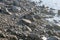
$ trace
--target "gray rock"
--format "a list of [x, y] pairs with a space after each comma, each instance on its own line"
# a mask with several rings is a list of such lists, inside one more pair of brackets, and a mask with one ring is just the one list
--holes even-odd
[[6, 38], [0, 38], [0, 40], [9, 40]]
[[34, 34], [36, 33], [32, 33], [27, 36], [33, 39], [31, 40], [40, 40], [40, 35]]
[[21, 8], [17, 6], [12, 6], [11, 8], [13, 12], [20, 12], [21, 10]]
[[5, 38], [6, 37], [5, 34], [1, 33], [0, 34], [0, 38]]
[[10, 40], [18, 40], [18, 38], [14, 35], [7, 35], [7, 38]]
[[31, 24], [32, 22], [30, 20], [26, 19], [21, 19], [25, 22]]
[[51, 36], [53, 37], [50, 37], [46, 40], [58, 40], [58, 38]]

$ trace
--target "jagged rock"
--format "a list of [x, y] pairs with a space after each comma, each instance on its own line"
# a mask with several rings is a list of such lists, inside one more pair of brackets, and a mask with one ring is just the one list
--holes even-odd
[[12, 15], [12, 13], [8, 11], [8, 9], [3, 7], [2, 6], [1, 11], [6, 14]]
[[54, 27], [50, 25], [46, 25], [46, 28], [51, 29]]
[[42, 40], [47, 40], [47, 37], [43, 36], [42, 35]]
[[31, 40], [40, 40], [40, 36], [37, 35], [33, 33], [32, 33], [28, 35], [28, 38], [31, 38]]
[[58, 21], [54, 20], [55, 23], [58, 23]]
[[[0, 0], [0, 28], [1, 26], [0, 31], [1, 29], [0, 34], [0, 40], [44, 40], [47, 38], [44, 36], [43, 37], [43, 39], [39, 36], [41, 35], [46, 35], [48, 38], [48, 40], [53, 39], [51, 40], [55, 39], [56, 40], [55, 37], [49, 37], [52, 36], [59, 36], [60, 38], [59, 34], [60, 36], [60, 32], [56, 32], [56, 31], [60, 30], [60, 26], [54, 25], [52, 23], [51, 24], [45, 20], [45, 18], [49, 19], [47, 18], [53, 18], [54, 13], [52, 9], [52, 12], [50, 9], [50, 13], [48, 9], [47, 11], [48, 8], [45, 8], [44, 4], [43, 6], [37, 6], [36, 3], [32, 2], [31, 2], [28, 0]], [[55, 31], [54, 33], [53, 31], [54, 29]], [[56, 20], [55, 22], [57, 23]], [[52, 26], [50, 25], [52, 24]], [[2, 3], [2, 1], [3, 1], [3, 2]], [[41, 12], [42, 12], [42, 13], [41, 14]], [[7, 14], [9, 15], [6, 15]], [[7, 21], [7, 19], [8, 19], [8, 20]], [[18, 22], [19, 22], [19, 23], [18, 24]], [[21, 26], [21, 24], [22, 24], [22, 25]], [[6, 30], [5, 31], [5, 29], [6, 29]], [[2, 32], [1, 33], [1, 31], [2, 31]], [[7, 39], [5, 39], [5, 38], [6, 38]]]
[[10, 40], [18, 40], [18, 38], [14, 35], [7, 35], [7, 38]]
[[37, 19], [41, 19], [41, 17], [37, 15], [35, 15], [34, 18]]
[[20, 12], [21, 11], [21, 7], [16, 6], [12, 6], [11, 8], [13, 12]]
[[30, 12], [30, 13], [23, 16], [22, 18], [31, 20], [33, 23], [34, 19], [33, 21], [33, 16], [31, 16], [35, 14], [32, 12]]
[[51, 36], [53, 37], [50, 37], [46, 40], [58, 40], [58, 38]]
[[7, 36], [5, 34], [1, 33], [0, 34], [0, 38], [5, 38]]
[[60, 15], [60, 10], [58, 10], [58, 15]]
[[24, 39], [20, 39], [18, 40], [22, 40]]
[[27, 28], [31, 33], [32, 31], [32, 29], [31, 28], [27, 26]]

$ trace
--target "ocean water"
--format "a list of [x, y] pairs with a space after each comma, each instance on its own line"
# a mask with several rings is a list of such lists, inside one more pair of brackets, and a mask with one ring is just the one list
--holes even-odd
[[58, 16], [57, 10], [60, 10], [60, 0], [42, 0], [42, 2], [40, 5], [39, 3], [40, 0], [30, 0], [36, 2], [37, 4], [36, 3], [37, 6], [41, 5], [42, 4], [43, 5], [44, 3], [44, 5], [49, 7], [50, 8], [56, 9], [56, 13], [54, 17], [52, 18], [46, 18], [46, 20], [55, 24], [59, 26], [60, 26], [60, 16]]
[[[46, 7], [47, 6], [51, 8], [55, 8], [53, 9], [59, 10], [60, 8], [60, 0], [41, 0], [42, 1], [42, 5], [43, 3]], [[33, 2], [33, 1], [38, 3], [40, 0], [30, 0]], [[37, 3], [37, 5], [38, 5], [38, 4]]]

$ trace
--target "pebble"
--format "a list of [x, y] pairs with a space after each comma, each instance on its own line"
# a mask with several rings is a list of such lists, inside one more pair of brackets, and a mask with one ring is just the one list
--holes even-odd
[[26, 19], [21, 19], [25, 22], [31, 24], [32, 22], [30, 20]]
[[32, 29], [29, 27], [26, 28], [31, 32], [32, 32]]
[[33, 39], [31, 40], [40, 40], [40, 36], [34, 33], [32, 33], [27, 36]]

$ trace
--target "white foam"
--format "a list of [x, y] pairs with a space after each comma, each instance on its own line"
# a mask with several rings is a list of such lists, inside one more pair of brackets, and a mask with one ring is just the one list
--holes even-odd
[[[56, 9], [56, 11], [53, 12], [56, 13], [57, 13], [57, 9], [58, 10], [60, 10], [60, 0], [42, 0], [42, 4], [44, 4], [44, 5], [49, 7], [50, 8]], [[56, 15], [52, 18], [46, 18], [47, 21], [48, 19], [48, 21], [53, 23], [59, 26], [60, 26], [59, 24], [60, 24], [60, 17], [58, 17], [58, 14], [54, 14]], [[30, 0], [36, 2], [38, 3], [40, 0]], [[57, 22], [59, 23], [56, 23], [55, 23], [54, 20]], [[39, 4], [37, 4], [37, 5], [38, 5]], [[41, 4], [40, 3], [40, 5], [41, 5]]]
[[[42, 4], [46, 5], [44, 6], [49, 6], [51, 8], [58, 9], [56, 10], [60, 9], [60, 0], [42, 0]], [[34, 1], [35, 2], [39, 2], [41, 0], [30, 0], [33, 2]]]

